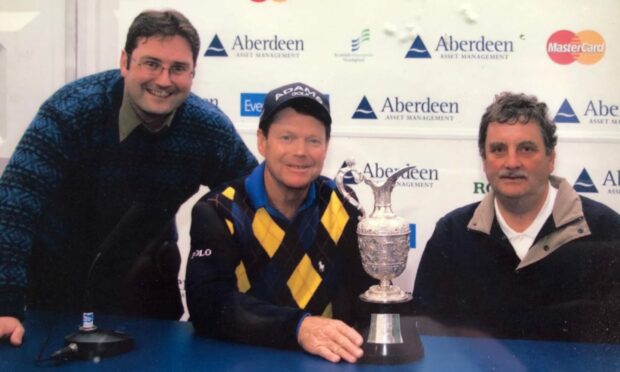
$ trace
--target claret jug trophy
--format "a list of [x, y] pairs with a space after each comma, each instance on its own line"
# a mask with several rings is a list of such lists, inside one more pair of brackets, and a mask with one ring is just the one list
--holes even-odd
[[[392, 283], [392, 279], [400, 275], [406, 268], [409, 245], [410, 227], [402, 218], [394, 214], [391, 207], [391, 194], [398, 178], [415, 167], [405, 167], [395, 172], [381, 185], [376, 184], [355, 168], [354, 160], [346, 160], [346, 166], [341, 168], [336, 176], [336, 185], [345, 198], [360, 211], [361, 216], [357, 228], [358, 243], [364, 270], [372, 277], [379, 280], [379, 284], [372, 286], [360, 296], [365, 313], [356, 326], [365, 339], [362, 363], [387, 364], [409, 362], [422, 358], [424, 351], [413, 319], [401, 319], [399, 310], [411, 300], [411, 296]], [[368, 217], [362, 205], [349, 194], [344, 185], [344, 176], [350, 172], [356, 184], [363, 182], [372, 188], [374, 196], [374, 209]]]

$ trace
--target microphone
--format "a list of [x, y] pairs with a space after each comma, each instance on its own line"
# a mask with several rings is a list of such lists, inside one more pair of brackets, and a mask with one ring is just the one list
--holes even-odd
[[[102, 330], [97, 328], [94, 323], [92, 280], [94, 269], [103, 256], [113, 248], [121, 245], [126, 246], [128, 241], [137, 242], [142, 247], [146, 247], [148, 242], [161, 236], [163, 229], [169, 224], [177, 211], [159, 207], [150, 207], [142, 203], [133, 203], [131, 207], [126, 211], [110, 233], [99, 246], [99, 251], [91, 264], [85, 280], [86, 284], [84, 297], [85, 309], [82, 318], [82, 324], [77, 331], [65, 337], [65, 347], [52, 354], [52, 358], [56, 360], [83, 359], [93, 359], [113, 356], [131, 351], [134, 346], [134, 338], [122, 332], [111, 330]], [[138, 226], [140, 231], [135, 231]]]
[[74, 343], [70, 343], [70, 344], [59, 350], [53, 353], [50, 357], [50, 359], [63, 361], [72, 359], [77, 351], [78, 351], [78, 346]]

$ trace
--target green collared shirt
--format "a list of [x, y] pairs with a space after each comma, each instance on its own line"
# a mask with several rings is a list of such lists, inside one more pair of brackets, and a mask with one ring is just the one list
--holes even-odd
[[119, 114], [119, 142], [121, 142], [129, 136], [134, 129], [141, 125], [143, 125], [148, 130], [153, 133], [157, 132], [165, 128], [170, 126], [176, 110], [175, 110], [168, 114], [161, 126], [156, 129], [154, 129], [144, 124], [142, 120], [135, 111], [129, 102], [128, 94], [125, 91]]

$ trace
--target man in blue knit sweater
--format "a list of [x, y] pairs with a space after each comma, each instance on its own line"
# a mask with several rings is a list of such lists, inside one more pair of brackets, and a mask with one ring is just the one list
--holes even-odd
[[174, 216], [179, 206], [197, 191], [200, 185], [212, 187], [246, 174], [256, 166], [255, 160], [224, 113], [190, 92], [200, 46], [199, 37], [195, 29], [183, 15], [175, 11], [146, 11], [137, 16], [130, 27], [118, 70], [93, 75], [65, 85], [44, 103], [19, 143], [0, 180], [0, 338], [9, 338], [13, 346], [22, 343], [24, 308], [70, 311], [90, 310], [177, 319], [182, 312], [176, 276], [180, 259], [176, 243]]
[[501, 338], [546, 339], [591, 342], [620, 342], [620, 215], [607, 206], [577, 194], [565, 179], [552, 175], [555, 163], [556, 126], [548, 117], [546, 104], [524, 94], [503, 93], [487, 109], [481, 120], [478, 145], [484, 169], [492, 190], [481, 201], [456, 209], [440, 219], [423, 253], [414, 288], [414, 309], [458, 334], [479, 334]]
[[333, 181], [320, 175], [328, 146], [331, 121], [327, 97], [305, 84], [293, 83], [273, 90], [267, 94], [258, 130], [258, 149], [266, 160], [248, 176], [232, 181], [209, 193], [196, 204], [192, 212], [191, 249], [186, 278], [186, 288], [190, 319], [198, 333], [244, 343], [283, 348], [300, 348], [334, 362], [345, 360], [353, 363], [362, 356], [362, 336], [347, 324], [354, 321], [357, 296], [370, 286], [374, 280], [363, 271], [355, 232], [359, 215], [357, 209], [346, 201], [336, 188]]

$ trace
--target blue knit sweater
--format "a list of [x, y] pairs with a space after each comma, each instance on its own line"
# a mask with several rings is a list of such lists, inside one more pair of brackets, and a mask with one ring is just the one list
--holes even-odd
[[[102, 261], [98, 281], [107, 283], [106, 302], [113, 302], [115, 293], [132, 260], [140, 253], [145, 242], [171, 221], [178, 207], [203, 185], [212, 187], [250, 172], [256, 162], [227, 117], [216, 107], [192, 94], [178, 109], [169, 128], [154, 135], [140, 126], [119, 144], [118, 117], [124, 90], [123, 80], [118, 70], [92, 75], [64, 86], [44, 103], [19, 143], [0, 180], [0, 315], [23, 317], [24, 295], [28, 287], [28, 303], [37, 307], [65, 310], [80, 310], [88, 268], [104, 240], [114, 229], [123, 217], [122, 247], [113, 247]], [[175, 231], [168, 228], [168, 238], [175, 239]]]

